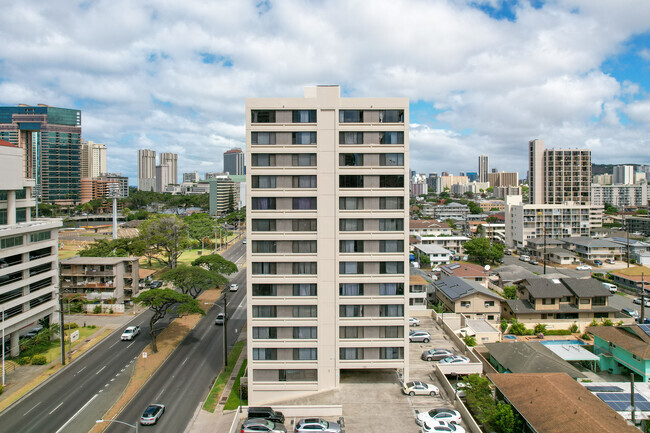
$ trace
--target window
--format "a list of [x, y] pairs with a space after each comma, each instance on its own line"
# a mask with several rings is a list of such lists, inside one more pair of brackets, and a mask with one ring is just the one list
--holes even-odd
[[467, 308], [471, 306], [471, 301], [461, 301], [461, 307], [463, 307]]
[[35, 243], [33, 242], [38, 242], [51, 239], [51, 232], [49, 231], [45, 231], [41, 232], [35, 233], [30, 234], [30, 242]]
[[274, 110], [251, 110], [252, 118], [252, 123], [275, 123], [275, 114], [276, 114]]
[[364, 241], [360, 240], [340, 240], [340, 252], [347, 253], [364, 252]]
[[292, 219], [292, 231], [317, 231], [317, 219]]
[[364, 285], [359, 283], [341, 283], [340, 286], [340, 296], [363, 296], [364, 292]]
[[317, 327], [293, 327], [293, 339], [317, 339]]
[[401, 347], [381, 347], [380, 350], [380, 359], [403, 359], [403, 348]]
[[253, 339], [277, 339], [277, 327], [253, 327]]
[[403, 327], [395, 326], [386, 326], [380, 328], [380, 337], [383, 338], [403, 338], [404, 334], [404, 329]]
[[272, 145], [276, 144], [276, 132], [251, 132], [251, 144], [258, 145]]
[[317, 132], [293, 132], [292, 135], [292, 144], [297, 145], [309, 145], [317, 143]]
[[379, 112], [379, 119], [380, 123], [404, 123], [404, 110], [384, 110]]
[[293, 348], [293, 360], [317, 360], [317, 348]]
[[339, 206], [340, 210], [359, 210], [364, 209], [364, 199], [361, 197], [339, 197]]
[[292, 252], [297, 254], [302, 253], [317, 253], [317, 240], [306, 240], [304, 241], [292, 241]]
[[292, 154], [292, 166], [316, 166], [316, 161], [317, 161], [315, 153], [305, 153], [303, 154]]
[[404, 244], [402, 240], [380, 240], [380, 252], [404, 252]]
[[591, 299], [587, 298], [580, 298], [580, 304], [589, 304], [591, 303]]
[[594, 297], [592, 303], [593, 306], [605, 306], [606, 304], [606, 297], [602, 296], [596, 296], [598, 297]]
[[493, 307], [495, 306], [495, 302], [493, 301], [485, 301], [484, 303], [484, 307]]
[[398, 131], [393, 131], [391, 132], [386, 132], [380, 133], [380, 144], [404, 144], [404, 132]]
[[293, 296], [317, 296], [317, 284], [313, 283], [311, 284], [293, 284]]
[[359, 123], [363, 122], [363, 110], [339, 110], [339, 123]]
[[543, 298], [542, 300], [542, 304], [545, 305], [554, 305], [556, 300], [555, 298]]
[[340, 274], [364, 274], [364, 262], [339, 262], [339, 270]]
[[0, 249], [10, 248], [12, 247], [19, 246], [23, 244], [23, 236], [13, 236], [15, 237], [11, 237], [0, 239]]
[[316, 110], [293, 110], [292, 115], [292, 123], [314, 123], [317, 121], [316, 114]]
[[404, 223], [403, 219], [379, 219], [379, 231], [402, 231], [404, 228]]
[[273, 348], [253, 348], [253, 360], [277, 360], [277, 349]]
[[276, 188], [276, 176], [258, 176], [254, 175], [252, 178], [252, 188]]
[[339, 132], [339, 145], [358, 145], [364, 143], [364, 137], [363, 132]]
[[364, 175], [339, 175], [339, 188], [363, 188], [364, 184]]
[[339, 317], [363, 317], [363, 305], [339, 305]]
[[256, 275], [261, 275], [265, 274], [269, 275], [273, 275], [277, 274], [277, 263], [271, 262], [252, 262], [252, 273]]
[[404, 274], [404, 262], [402, 261], [400, 262], [380, 262], [380, 274]]
[[350, 326], [344, 326], [339, 328], [339, 332], [340, 338], [363, 338], [363, 332], [364, 328], [362, 327]]
[[363, 348], [340, 348], [340, 355], [339, 353], [340, 360], [354, 360], [363, 359]]
[[272, 219], [252, 219], [252, 231], [269, 231], [271, 232], [276, 231], [276, 220]]
[[317, 188], [317, 176], [313, 175], [300, 175], [298, 176], [292, 176], [292, 188]]
[[386, 154], [380, 154], [380, 166], [404, 166], [404, 153], [388, 153]]
[[276, 166], [276, 154], [252, 154], [251, 157], [252, 166], [257, 167], [261, 167]]
[[380, 188], [402, 188], [404, 185], [404, 175], [380, 175]]
[[252, 197], [251, 200], [252, 209], [257, 210], [276, 210], [276, 197]]
[[292, 274], [297, 275], [315, 275], [317, 272], [317, 262], [293, 262], [292, 265]]
[[404, 197], [380, 197], [380, 209], [404, 209]]
[[364, 166], [364, 154], [358, 153], [343, 153], [339, 155], [339, 166]]
[[277, 296], [277, 284], [252, 284], [252, 296]]
[[340, 231], [364, 231], [364, 219], [340, 219]]
[[26, 208], [17, 208], [16, 211], [16, 223], [26, 222], [26, 214], [27, 216]]
[[312, 382], [317, 381], [317, 369], [307, 369], [303, 370], [291, 369], [282, 369], [278, 371], [279, 381], [294, 382]]
[[380, 283], [380, 295], [385, 296], [389, 296], [404, 295], [404, 283]]
[[293, 306], [293, 317], [317, 317], [317, 306], [313, 305], [302, 305], [298, 306]]
[[395, 304], [391, 305], [380, 305], [380, 317], [403, 317], [403, 305], [399, 304]]
[[276, 253], [277, 251], [276, 241], [252, 241], [252, 253]]
[[277, 317], [277, 313], [276, 306], [258, 305], [254, 305], [252, 311], [253, 317], [260, 318], [273, 318]]
[[317, 197], [294, 197], [292, 200], [292, 210], [317, 210]]

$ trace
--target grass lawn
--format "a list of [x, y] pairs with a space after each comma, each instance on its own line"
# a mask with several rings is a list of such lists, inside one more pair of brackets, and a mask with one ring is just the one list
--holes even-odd
[[245, 371], [247, 363], [247, 360], [245, 359], [242, 364], [233, 385], [232, 391], [231, 391], [227, 401], [224, 406], [224, 410], [231, 410], [235, 409], [241, 405], [246, 407], [248, 404], [247, 400], [242, 400], [240, 404], [239, 393], [240, 379], [243, 375]]
[[[72, 330], [73, 332], [79, 329], [80, 333], [79, 339], [72, 344], [73, 349], [79, 344], [83, 343], [85, 339], [101, 329], [99, 327], [93, 328], [83, 327], [80, 327]], [[56, 359], [59, 359], [61, 354], [60, 347], [60, 340], [57, 339], [52, 346], [46, 352], [41, 354], [45, 355], [48, 363]], [[66, 342], [65, 346], [66, 356], [70, 348], [69, 339], [67, 339], [68, 332], [66, 329], [65, 333], [66, 337]]]
[[213, 413], [221, 397], [221, 395], [226, 384], [230, 377], [235, 364], [244, 346], [245, 342], [241, 341], [234, 346], [228, 357], [228, 364], [225, 368], [219, 375], [204, 404], [203, 409]]

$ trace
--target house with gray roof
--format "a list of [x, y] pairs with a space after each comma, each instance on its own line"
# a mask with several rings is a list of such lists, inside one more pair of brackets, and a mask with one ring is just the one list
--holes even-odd
[[435, 296], [444, 306], [446, 311], [457, 313], [462, 313], [469, 319], [485, 319], [489, 321], [499, 321], [500, 319], [502, 297], [477, 282], [468, 280], [455, 276], [448, 276], [432, 283], [435, 291]]
[[565, 373], [574, 379], [586, 377], [586, 374], [580, 371], [568, 362], [564, 360], [540, 342], [516, 342], [506, 343], [501, 342], [497, 343], [487, 343], [484, 345], [489, 353], [488, 360], [499, 373]]
[[607, 259], [616, 260], [621, 260], [626, 249], [622, 245], [607, 239], [595, 239], [587, 237], [568, 237], [560, 239], [565, 243], [564, 248], [574, 252], [580, 259], [593, 263], [594, 259], [603, 261]]
[[503, 287], [517, 283], [529, 278], [533, 278], [537, 276], [532, 272], [519, 265], [514, 264], [512, 265], [507, 265], [501, 266], [496, 269], [497, 274], [499, 278], [499, 286]]
[[547, 236], [545, 237], [541, 236], [525, 240], [527, 243], [527, 249], [530, 256], [539, 259], [543, 259], [545, 249], [547, 254], [553, 248], [562, 247], [565, 243], [561, 240]]
[[635, 260], [637, 264], [644, 265], [650, 265], [650, 243], [635, 239], [629, 239], [622, 237], [611, 237], [606, 239], [609, 240], [620, 245], [624, 248], [624, 251], [627, 251], [629, 244], [630, 258]]

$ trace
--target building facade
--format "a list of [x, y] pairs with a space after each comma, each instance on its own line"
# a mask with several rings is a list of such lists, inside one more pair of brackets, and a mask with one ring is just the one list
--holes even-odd
[[594, 205], [602, 206], [606, 203], [618, 207], [646, 207], [648, 203], [648, 185], [646, 181], [634, 184], [623, 184], [603, 185], [591, 184], [591, 203]]
[[478, 182], [488, 182], [489, 168], [489, 157], [486, 155], [480, 155], [478, 158]]
[[112, 300], [116, 303], [123, 303], [127, 299], [137, 295], [139, 290], [139, 258], [135, 257], [74, 257], [61, 261], [60, 288], [68, 295], [83, 295], [86, 299], [103, 301]]
[[224, 172], [225, 172], [231, 175], [245, 175], [245, 156], [243, 152], [240, 148], [235, 148], [229, 150], [225, 152], [223, 156], [224, 166]]
[[0, 307], [2, 320], [1, 325], [12, 356], [19, 355], [19, 334], [38, 324], [39, 319], [45, 319], [50, 323], [59, 322], [56, 312], [58, 305], [58, 230], [62, 225], [61, 219], [31, 219], [31, 211], [36, 205], [33, 193], [36, 184], [34, 179], [25, 178], [23, 168], [24, 150], [4, 140], [0, 140]]
[[633, 184], [635, 181], [634, 174], [635, 174], [634, 170], [634, 166], [630, 165], [620, 165], [613, 168], [612, 184]]
[[173, 153], [165, 152], [159, 154], [159, 165], [167, 168], [163, 168], [168, 172], [163, 176], [169, 181], [162, 185], [161, 191], [169, 184], [178, 184], [178, 171], [177, 167], [178, 163], [178, 155]]
[[488, 177], [489, 186], [494, 188], [499, 187], [517, 187], [519, 182], [518, 173], [516, 172], [497, 172], [495, 173], [490, 173], [487, 175]]
[[199, 182], [200, 178], [199, 173], [198, 171], [195, 171], [191, 172], [183, 173], [183, 182]]
[[23, 176], [36, 181], [35, 196], [44, 202], [66, 205], [78, 203], [80, 193], [81, 159], [80, 137], [81, 133], [81, 110], [58, 108], [40, 104], [36, 106], [21, 105], [14, 107], [0, 107], [0, 138], [22, 149], [24, 154], [23, 165]]
[[81, 178], [89, 178], [98, 177], [103, 173], [107, 173], [107, 150], [105, 145], [100, 143], [96, 143], [92, 141], [83, 139], [80, 141], [81, 151]]
[[138, 191], [156, 191], [156, 152], [149, 149], [138, 149]]
[[209, 195], [210, 215], [221, 215], [239, 209], [240, 197], [240, 189], [239, 182], [235, 182], [226, 175], [220, 177], [209, 179]]
[[409, 105], [407, 98], [341, 98], [339, 86], [306, 87], [304, 98], [280, 98], [246, 99], [247, 181], [247, 279], [250, 288], [247, 292], [248, 317], [249, 403], [260, 404], [337, 388], [342, 371], [369, 368], [399, 370], [408, 381], [408, 179], [409, 175], [408, 116]]

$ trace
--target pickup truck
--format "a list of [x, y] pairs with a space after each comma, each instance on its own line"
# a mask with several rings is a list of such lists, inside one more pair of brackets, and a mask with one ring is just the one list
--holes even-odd
[[132, 340], [140, 333], [140, 329], [139, 326], [129, 326], [131, 327], [127, 327], [121, 336], [121, 340], [124, 341], [128, 341]]

